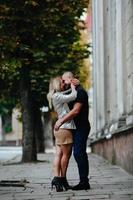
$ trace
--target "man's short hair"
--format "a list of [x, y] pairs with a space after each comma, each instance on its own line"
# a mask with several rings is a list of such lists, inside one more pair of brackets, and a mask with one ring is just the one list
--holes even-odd
[[74, 76], [72, 72], [68, 71], [67, 71], [63, 73], [63, 76], [67, 76], [69, 78], [74, 78]]

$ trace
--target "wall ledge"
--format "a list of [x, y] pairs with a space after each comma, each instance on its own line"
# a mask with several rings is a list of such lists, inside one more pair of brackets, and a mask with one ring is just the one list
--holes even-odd
[[[131, 125], [128, 125], [121, 127], [114, 131], [106, 133], [107, 134], [103, 134], [104, 130], [101, 130], [101, 133], [100, 131], [97, 133], [96, 134], [97, 136], [99, 133], [100, 137], [98, 138], [90, 138], [90, 146], [94, 144], [95, 143], [96, 143], [100, 142], [104, 140], [108, 140], [112, 138], [114, 136], [120, 136], [122, 134], [127, 134], [127, 131], [131, 132], [129, 131], [133, 130], [133, 124], [129, 124]], [[94, 132], [93, 135], [95, 135], [95, 134]]]

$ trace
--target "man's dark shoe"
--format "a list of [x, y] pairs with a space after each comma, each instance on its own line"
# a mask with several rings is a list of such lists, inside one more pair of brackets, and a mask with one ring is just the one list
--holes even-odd
[[90, 185], [87, 181], [87, 183], [81, 182], [80, 181], [78, 185], [77, 183], [77, 185], [72, 187], [72, 190], [86, 190], [90, 189]]

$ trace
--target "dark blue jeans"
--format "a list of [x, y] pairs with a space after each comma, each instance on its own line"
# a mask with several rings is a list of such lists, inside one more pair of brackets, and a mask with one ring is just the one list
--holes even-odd
[[73, 130], [73, 154], [75, 159], [77, 163], [78, 168], [79, 176], [81, 182], [88, 182], [89, 168], [89, 163], [87, 153], [86, 154], [87, 141], [90, 130], [90, 128], [79, 128], [75, 130]]

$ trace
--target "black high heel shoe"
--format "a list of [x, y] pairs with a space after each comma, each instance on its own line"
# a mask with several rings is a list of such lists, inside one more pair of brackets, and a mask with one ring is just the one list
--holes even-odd
[[51, 186], [52, 190], [54, 186], [55, 187], [57, 192], [59, 192], [63, 191], [63, 187], [61, 181], [61, 177], [54, 177], [51, 183]]
[[66, 177], [61, 177], [61, 182], [63, 187], [66, 191], [70, 189], [71, 189], [73, 188], [69, 185], [67, 180]]

